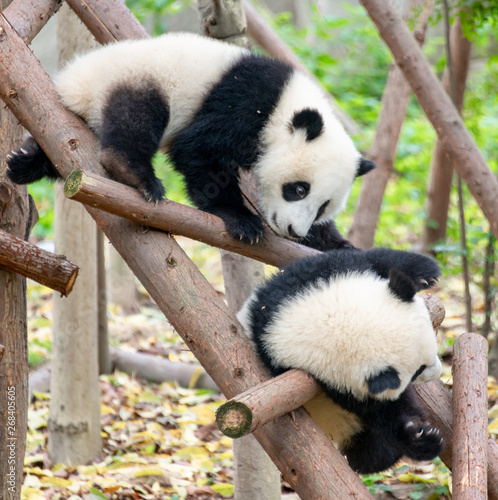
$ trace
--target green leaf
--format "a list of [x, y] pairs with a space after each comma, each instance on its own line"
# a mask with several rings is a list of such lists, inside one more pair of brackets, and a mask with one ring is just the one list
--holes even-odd
[[90, 495], [93, 499], [100, 500], [108, 500], [108, 498], [98, 489], [94, 487], [91, 487], [90, 490]]

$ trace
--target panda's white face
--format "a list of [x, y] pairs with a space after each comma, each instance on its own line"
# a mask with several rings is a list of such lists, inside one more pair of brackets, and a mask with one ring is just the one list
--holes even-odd
[[[437, 343], [427, 308], [421, 297], [415, 297], [413, 301], [403, 302], [391, 292], [388, 281], [370, 273], [354, 274], [323, 282], [282, 304], [267, 329], [269, 335], [265, 336], [265, 346], [271, 358], [278, 359], [281, 366], [300, 368], [339, 390], [350, 391], [356, 398], [397, 399], [410, 382], [420, 382], [437, 379], [441, 373], [441, 364], [437, 356]], [[389, 379], [386, 386], [383, 374]], [[246, 319], [242, 313], [240, 320]]]
[[255, 166], [255, 173], [259, 186], [260, 206], [270, 227], [278, 234], [293, 238], [302, 238], [307, 234], [312, 224], [327, 221], [344, 207], [353, 182], [359, 171], [361, 158], [352, 141], [331, 111], [329, 104], [313, 82], [303, 75], [295, 72], [288, 83], [275, 110], [261, 134], [262, 151]]

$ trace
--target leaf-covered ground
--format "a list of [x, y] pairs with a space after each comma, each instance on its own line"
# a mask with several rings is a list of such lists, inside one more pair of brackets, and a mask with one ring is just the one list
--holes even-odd
[[[29, 426], [22, 498], [26, 500], [65, 499], [176, 499], [196, 500], [233, 498], [232, 441], [219, 432], [214, 422], [215, 411], [222, 401], [218, 394], [205, 390], [186, 389], [170, 382], [159, 385], [148, 384], [122, 372], [100, 377], [102, 437], [102, 454], [93, 464], [80, 466], [51, 463], [47, 453], [47, 424], [50, 395], [38, 392], [29, 412]], [[109, 308], [111, 345], [165, 357], [175, 361], [197, 363], [184, 344], [142, 289], [140, 314], [124, 317], [114, 305]], [[365, 476], [363, 481], [378, 498], [419, 499], [442, 499], [450, 497], [451, 481], [449, 471], [437, 459], [434, 463], [414, 464], [400, 463], [398, 467], [387, 473]], [[50, 359], [52, 306], [50, 290], [30, 283], [29, 290], [29, 330], [30, 362], [33, 367]], [[464, 331], [462, 285], [458, 277], [442, 281], [440, 289], [433, 291], [445, 304], [447, 315], [438, 335], [441, 356], [447, 361], [451, 358], [451, 348], [454, 338]], [[188, 248], [210, 281], [222, 293], [221, 268], [216, 250], [205, 247], [200, 251], [195, 245]], [[498, 384], [489, 379], [489, 431], [498, 438]], [[483, 319], [483, 305], [478, 298], [474, 302], [474, 320], [478, 325]], [[451, 368], [446, 362], [442, 380], [451, 387]], [[283, 480], [282, 489], [284, 497], [290, 500], [296, 498]]]

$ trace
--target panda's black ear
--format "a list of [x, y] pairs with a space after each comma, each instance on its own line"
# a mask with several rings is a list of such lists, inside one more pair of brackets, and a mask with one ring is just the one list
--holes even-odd
[[306, 132], [306, 140], [311, 141], [320, 136], [323, 130], [324, 126], [323, 120], [321, 114], [315, 109], [310, 109], [308, 108], [294, 113], [291, 123], [291, 130], [304, 129]]
[[372, 161], [361, 158], [359, 162], [357, 170], [356, 177], [362, 176], [366, 174], [372, 170], [376, 168], [376, 164]]
[[413, 281], [411, 277], [396, 268], [391, 268], [389, 271], [389, 287], [393, 294], [399, 299], [404, 302], [412, 302], [417, 290], [417, 284]]
[[390, 366], [378, 374], [374, 376], [369, 377], [367, 380], [368, 389], [371, 394], [379, 394], [386, 390], [391, 389], [397, 389], [400, 387], [401, 383], [398, 372], [394, 367]]

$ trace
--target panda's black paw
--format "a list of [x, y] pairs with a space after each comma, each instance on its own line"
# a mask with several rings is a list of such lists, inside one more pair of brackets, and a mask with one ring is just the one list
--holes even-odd
[[156, 204], [165, 197], [165, 191], [164, 187], [162, 183], [159, 179], [155, 178], [150, 182], [147, 183], [146, 188], [141, 191], [144, 197], [148, 202], [152, 202]]
[[417, 460], [431, 460], [440, 454], [444, 444], [443, 436], [440, 430], [436, 427], [426, 425], [418, 419], [414, 419], [405, 423], [403, 430], [404, 454], [410, 458]]
[[231, 218], [229, 221], [225, 220], [227, 230], [231, 237], [237, 240], [243, 241], [244, 243], [253, 244], [257, 243], [262, 239], [264, 231], [263, 225], [261, 219], [257, 216], [253, 214], [248, 214], [235, 219]]

